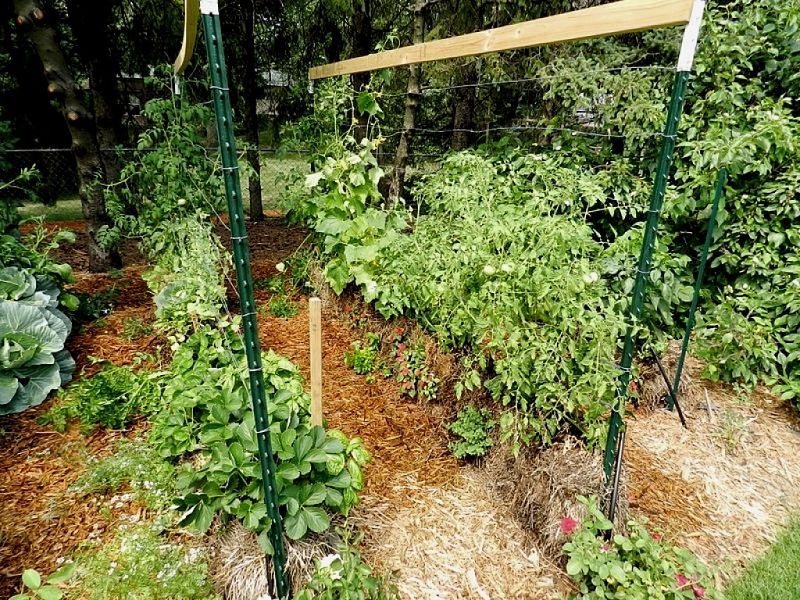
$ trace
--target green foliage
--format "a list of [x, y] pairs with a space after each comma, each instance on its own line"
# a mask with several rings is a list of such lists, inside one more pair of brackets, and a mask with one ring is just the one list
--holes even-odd
[[346, 351], [344, 356], [346, 365], [354, 370], [357, 374], [366, 375], [376, 371], [379, 367], [380, 337], [373, 333], [368, 333], [363, 346], [361, 341], [356, 341], [351, 344], [352, 350]]
[[[423, 179], [414, 192], [423, 211], [410, 234], [400, 236], [382, 253], [376, 307], [386, 317], [401, 313], [414, 318], [435, 334], [445, 348], [469, 348], [475, 367], [488, 373], [484, 385], [497, 401], [516, 410], [500, 419], [504, 437], [523, 443], [550, 442], [559, 431], [576, 427], [591, 444], [603, 439], [605, 409], [614, 397], [615, 357], [628, 300], [612, 291], [610, 281], [603, 277], [603, 246], [593, 239], [592, 230], [582, 219], [589, 195], [604, 195], [589, 175], [585, 179], [545, 157], [514, 152], [492, 156], [477, 151], [448, 156], [439, 171]], [[481, 382], [474, 367], [463, 386], [474, 387]]]
[[[162, 248], [152, 269], [143, 275], [151, 291], [155, 292], [156, 316], [156, 326], [165, 332], [181, 336], [196, 330], [204, 323], [216, 322], [226, 299], [225, 277], [230, 259], [213, 230], [212, 226], [201, 214], [186, 217], [173, 225], [169, 235], [171, 241]], [[154, 235], [146, 239], [152, 240], [159, 236]]]
[[406, 214], [402, 211], [386, 211], [377, 207], [383, 200], [377, 186], [384, 174], [373, 153], [379, 144], [365, 138], [360, 144], [349, 134], [339, 142], [328, 147], [329, 154], [315, 165], [317, 169], [302, 180], [296, 180], [287, 198], [290, 219], [306, 222], [322, 239], [322, 253], [326, 260], [324, 274], [327, 281], [338, 295], [352, 281], [362, 287], [367, 301], [374, 300], [378, 290], [376, 282], [379, 255], [406, 225]]
[[175, 478], [175, 467], [161, 457], [152, 445], [141, 439], [130, 440], [123, 438], [116, 442], [112, 454], [103, 458], [90, 457], [84, 473], [70, 486], [69, 492], [82, 495], [105, 494], [118, 491], [125, 487], [130, 488], [135, 499], [156, 512], [169, 508], [178, 493]]
[[[270, 524], [265, 508], [254, 419], [245, 379], [247, 371], [235, 344], [214, 330], [204, 329], [193, 335], [176, 350], [164, 394], [166, 408], [154, 421], [151, 438], [162, 457], [175, 459], [192, 453], [194, 460], [179, 471], [178, 484], [184, 494], [177, 504], [184, 513], [183, 523], [205, 532], [215, 513], [240, 519], [246, 527], [259, 533], [262, 546], [269, 552], [269, 543], [266, 533]], [[277, 488], [286, 534], [297, 540], [309, 531], [320, 532], [328, 528], [331, 520], [326, 509], [345, 515], [357, 501], [357, 493], [363, 486], [362, 466], [370, 459], [359, 438], [349, 440], [338, 432], [310, 426], [309, 397], [304, 392], [298, 368], [289, 361], [272, 353], [263, 355], [271, 443], [277, 457]]]
[[28, 591], [12, 596], [9, 600], [59, 600], [64, 596], [60, 586], [66, 582], [73, 576], [75, 569], [75, 563], [68, 563], [47, 577], [43, 578], [39, 572], [33, 569], [26, 569], [22, 575], [22, 583]]
[[468, 405], [459, 412], [456, 420], [448, 426], [449, 430], [461, 439], [449, 443], [449, 447], [455, 456], [460, 459], [471, 457], [479, 457], [484, 456], [494, 443], [491, 434], [492, 429], [497, 425], [497, 421], [492, 418], [491, 412], [487, 409], [478, 409], [473, 405]]
[[572, 536], [563, 547], [568, 559], [566, 570], [581, 591], [572, 597], [584, 599], [671, 600], [702, 598], [723, 598], [713, 587], [713, 581], [707, 569], [687, 550], [670, 545], [658, 535], [650, 534], [641, 523], [634, 520], [628, 521], [628, 535], [615, 534], [607, 541], [603, 538], [613, 527], [598, 508], [595, 499], [578, 498], [587, 508], [587, 514], [581, 525], [567, 517], [561, 522], [561, 529]]
[[73, 317], [78, 321], [87, 322], [95, 321], [110, 314], [113, 310], [119, 297], [120, 291], [115, 284], [106, 289], [95, 293], [87, 293], [79, 292], [75, 294], [79, 303], [78, 310], [73, 313]]
[[19, 239], [13, 235], [0, 235], [0, 267], [18, 267], [26, 270], [36, 276], [46, 277], [59, 286], [74, 282], [71, 268], [68, 264], [55, 262], [51, 255], [64, 242], [70, 243], [75, 241], [75, 234], [69, 230], [55, 229], [49, 231], [43, 227], [43, 219], [35, 219], [29, 233]]
[[315, 570], [310, 580], [295, 596], [297, 600], [390, 600], [400, 598], [396, 588], [386, 579], [373, 574], [372, 568], [363, 561], [360, 554], [354, 547], [362, 540], [360, 535], [353, 538], [345, 531], [340, 531], [344, 541], [338, 545], [336, 553], [315, 561]]
[[152, 415], [160, 408], [161, 392], [158, 379], [163, 375], [157, 372], [137, 371], [128, 366], [118, 366], [108, 363], [92, 377], [82, 378], [61, 394], [61, 402], [41, 417], [41, 423], [50, 424], [58, 431], [64, 431], [70, 420], [75, 419], [80, 420], [81, 430], [84, 434], [90, 434], [97, 425], [112, 429], [125, 429], [135, 417]]
[[[213, 120], [209, 106], [189, 103], [184, 96], [172, 96], [165, 99], [157, 98], [146, 102], [143, 113], [151, 127], [140, 135], [134, 156], [127, 156], [118, 183], [111, 184], [105, 191], [106, 207], [115, 226], [101, 230], [100, 235], [106, 245], [115, 245], [123, 235], [141, 237], [143, 250], [149, 258], [157, 259], [162, 253], [178, 242], [174, 236], [180, 236], [181, 230], [175, 223], [184, 222], [198, 213], [216, 213], [221, 209], [224, 196], [218, 165], [213, 161], [205, 147], [207, 126]], [[169, 89], [168, 85], [166, 77], [163, 84]]]
[[123, 598], [134, 598], [142, 600], [218, 600], [219, 596], [215, 594], [209, 574], [207, 549], [174, 541], [167, 541], [160, 535], [160, 531], [148, 523], [117, 528], [114, 538], [105, 544], [98, 543], [79, 557], [74, 584], [70, 586], [70, 594], [89, 600], [117, 600]]
[[[26, 186], [21, 185], [35, 180], [38, 174], [35, 169], [23, 169], [6, 181], [0, 181], [0, 235], [15, 234], [20, 221], [17, 203], [17, 197], [21, 195], [29, 197], [33, 196], [33, 192]], [[8, 130], [6, 121], [0, 121], [0, 150], [5, 149]], [[8, 166], [0, 153], [0, 173], [3, 173], [4, 180]]]
[[124, 318], [122, 323], [123, 327], [121, 335], [124, 338], [131, 341], [139, 339], [153, 334], [153, 326], [138, 317]]
[[14, 267], [0, 268], [0, 415], [14, 413], [42, 403], [50, 392], [60, 387], [71, 379], [75, 364], [65, 346], [72, 325], [69, 319], [57, 308], [60, 291], [52, 281], [41, 276], [37, 278], [31, 272]]

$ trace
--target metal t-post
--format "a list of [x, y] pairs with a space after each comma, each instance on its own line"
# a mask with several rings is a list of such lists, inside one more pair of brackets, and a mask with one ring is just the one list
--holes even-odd
[[631, 321], [627, 327], [621, 360], [616, 402], [610, 416], [603, 465], [606, 482], [613, 486], [607, 509], [607, 516], [613, 523], [616, 506], [621, 468], [614, 469], [615, 462], [622, 460], [625, 436], [623, 431], [622, 412], [627, 399], [633, 361], [635, 341], [634, 337], [636, 322], [641, 315], [658, 225], [676, 141], [676, 134], [683, 106], [688, 79], [696, 48], [706, 0], [695, 0], [689, 22], [685, 28], [665, 126], [651, 201], [649, 208], [629, 313]]
[[232, 121], [232, 114], [222, 40], [219, 13], [216, 1], [203, 0], [200, 11], [207, 52], [214, 108], [222, 160], [224, 181], [229, 215], [232, 245], [241, 307], [245, 350], [249, 374], [250, 391], [254, 413], [259, 454], [267, 512], [271, 522], [269, 536], [273, 549], [273, 562], [275, 577], [275, 588], [280, 599], [287, 598], [291, 592], [285, 570], [286, 561], [275, 476], [275, 470], [267, 420], [267, 404], [264, 387], [260, 347], [258, 335], [249, 250], [243, 212], [238, 164]]
[[718, 175], [708, 223], [705, 242], [701, 253], [697, 276], [694, 287], [692, 300], [685, 328], [680, 354], [677, 362], [675, 375], [667, 399], [667, 405], [670, 410], [676, 405], [682, 374], [691, 334], [695, 323], [695, 316], [704, 278], [705, 269], [715, 229], [718, 210], [724, 187], [727, 180], [727, 169], [721, 168]]

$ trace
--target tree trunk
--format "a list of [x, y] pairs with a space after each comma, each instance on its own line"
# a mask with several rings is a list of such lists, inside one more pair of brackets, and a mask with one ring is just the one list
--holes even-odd
[[[390, 205], [394, 205], [404, 192], [407, 163], [410, 155], [416, 121], [416, 115], [420, 102], [420, 65], [413, 64], [409, 66], [409, 71], [403, 128], [395, 156], [393, 177], [389, 193]], [[416, 0], [414, 8], [414, 14], [412, 44], [418, 44], [424, 42], [424, 9], [427, 4], [426, 0]]]
[[113, 264], [114, 254], [97, 242], [97, 233], [101, 226], [110, 224], [100, 183], [105, 181], [105, 172], [97, 141], [94, 118], [80, 100], [75, 83], [57, 39], [55, 29], [48, 19], [38, 0], [14, 0], [17, 25], [24, 30], [42, 63], [48, 83], [48, 90], [52, 98], [58, 105], [68, 126], [72, 140], [72, 148], [76, 159], [79, 179], [79, 192], [84, 216], [87, 222], [89, 261], [89, 269], [96, 272], [108, 270]]
[[453, 121], [453, 132], [451, 140], [451, 149], [456, 150], [462, 150], [468, 148], [472, 137], [472, 132], [475, 128], [475, 109], [477, 88], [473, 84], [477, 83], [477, 73], [474, 60], [459, 68], [456, 85], [469, 87], [462, 87], [455, 90]]
[[79, 54], [87, 69], [95, 119], [97, 141], [100, 148], [107, 182], [112, 182], [118, 179], [121, 167], [117, 153], [112, 149], [125, 142], [126, 137], [122, 124], [122, 114], [117, 83], [119, 67], [118, 57], [114, 54], [110, 32], [113, 21], [113, 2], [94, 2], [90, 0], [70, 0], [68, 4], [69, 20]]
[[246, 138], [250, 146], [247, 152], [247, 158], [253, 173], [248, 177], [249, 197], [249, 217], [251, 221], [260, 221], [264, 219], [261, 179], [260, 160], [258, 149], [259, 143], [259, 131], [257, 109], [257, 93], [258, 93], [254, 30], [255, 10], [254, 0], [243, 0], [242, 5], [244, 24], [244, 73], [242, 94], [244, 109], [243, 113]]

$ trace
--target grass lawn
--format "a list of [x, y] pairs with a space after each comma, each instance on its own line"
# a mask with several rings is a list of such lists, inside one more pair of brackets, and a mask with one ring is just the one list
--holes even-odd
[[46, 221], [57, 221], [78, 220], [83, 218], [80, 201], [77, 196], [72, 196], [59, 199], [54, 206], [49, 206], [39, 203], [26, 203], [19, 207], [19, 214], [23, 219], [44, 216]]
[[800, 600], [800, 518], [796, 518], [781, 535], [774, 545], [769, 548], [764, 555], [755, 561], [735, 580], [730, 584], [725, 593], [728, 600]]

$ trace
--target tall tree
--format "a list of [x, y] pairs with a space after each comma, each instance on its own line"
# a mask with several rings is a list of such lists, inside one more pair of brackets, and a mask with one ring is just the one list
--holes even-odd
[[107, 182], [116, 181], [121, 168], [116, 152], [110, 150], [125, 142], [126, 137], [122, 122], [122, 114], [118, 90], [119, 62], [114, 42], [111, 35], [114, 18], [113, 3], [109, 1], [97, 2], [90, 0], [67, 0], [69, 24], [74, 38], [79, 56], [87, 71], [95, 121], [97, 141], [101, 149], [100, 157], [104, 167]]
[[[409, 72], [405, 105], [403, 128], [395, 156], [393, 176], [389, 193], [390, 200], [393, 204], [404, 192], [407, 163], [410, 155], [416, 121], [416, 116], [420, 101], [420, 79], [421, 65], [412, 63], [409, 67]], [[418, 44], [424, 42], [424, 33], [425, 9], [428, 4], [428, 0], [415, 0], [413, 25], [412, 44]]]
[[101, 187], [98, 183], [106, 180], [105, 168], [99, 152], [94, 116], [87, 108], [80, 98], [76, 84], [58, 40], [56, 28], [38, 0], [14, 0], [17, 25], [24, 31], [40, 60], [48, 83], [47, 90], [52, 100], [58, 104], [69, 130], [72, 140], [72, 147], [78, 167], [79, 193], [89, 236], [89, 268], [93, 271], [105, 271], [114, 265], [115, 257], [112, 252], [98, 243], [97, 235], [100, 228], [109, 222]]
[[[256, 221], [264, 220], [260, 159], [258, 150], [259, 140], [259, 128], [257, 112], [257, 104], [259, 88], [259, 79], [256, 61], [255, 36], [255, 22], [257, 11], [255, 0], [229, 0], [221, 6], [221, 17], [223, 29], [223, 35], [234, 43], [228, 44], [229, 64], [232, 84], [231, 93], [234, 105], [244, 127], [245, 138], [248, 143], [247, 159], [253, 173], [248, 177], [249, 205], [249, 215], [251, 220]], [[267, 7], [258, 6], [262, 10]]]

